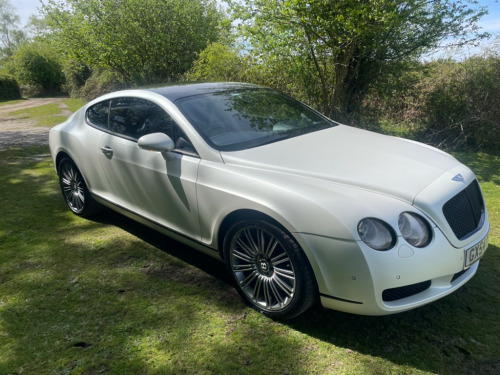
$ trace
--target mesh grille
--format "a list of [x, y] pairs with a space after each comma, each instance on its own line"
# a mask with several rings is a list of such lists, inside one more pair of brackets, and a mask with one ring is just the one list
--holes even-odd
[[482, 216], [484, 212], [484, 205], [479, 186], [477, 180], [474, 180], [471, 184], [443, 205], [443, 213], [456, 237], [461, 240], [468, 236], [477, 229], [481, 222]]
[[430, 280], [415, 284], [394, 288], [383, 290], [382, 297], [383, 301], [393, 301], [412, 296], [421, 292], [427, 289], [432, 285]]

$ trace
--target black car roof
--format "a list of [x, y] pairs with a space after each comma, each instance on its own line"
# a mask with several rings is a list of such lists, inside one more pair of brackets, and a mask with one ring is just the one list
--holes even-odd
[[147, 91], [151, 91], [159, 94], [165, 97], [171, 101], [190, 96], [225, 91], [239, 90], [243, 89], [258, 88], [262, 86], [244, 83], [225, 82], [220, 82], [216, 83], [207, 83], [187, 84], [183, 84], [146, 89]]

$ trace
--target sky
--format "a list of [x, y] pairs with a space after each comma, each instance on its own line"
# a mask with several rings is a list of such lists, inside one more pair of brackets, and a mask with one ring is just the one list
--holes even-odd
[[[479, 23], [483, 30], [492, 34], [500, 35], [500, 0], [497, 1], [493, 0], [479, 0], [480, 4], [485, 6], [489, 9], [489, 14], [482, 18], [482, 19]], [[21, 22], [24, 27], [31, 15], [38, 15], [40, 6], [41, 6], [40, 0], [10, 0], [10, 2], [14, 7], [17, 13], [21, 18]], [[469, 50], [470, 55], [475, 52], [474, 48]]]
[[484, 30], [493, 34], [496, 33], [500, 33], [500, 2], [495, 2], [492, 0], [480, 0], [481, 5], [487, 6], [490, 13], [482, 19], [480, 23]]

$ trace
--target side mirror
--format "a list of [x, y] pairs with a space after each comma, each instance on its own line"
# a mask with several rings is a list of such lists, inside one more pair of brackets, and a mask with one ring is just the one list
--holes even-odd
[[163, 133], [154, 133], [145, 135], [138, 139], [138, 144], [139, 148], [150, 151], [160, 152], [164, 153], [165, 152], [169, 152], [175, 149], [175, 145], [173, 141], [170, 137]]

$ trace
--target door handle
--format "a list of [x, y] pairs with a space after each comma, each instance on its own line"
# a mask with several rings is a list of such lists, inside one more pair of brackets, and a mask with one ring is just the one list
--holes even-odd
[[113, 149], [108, 146], [105, 146], [100, 148], [104, 155], [109, 159], [111, 159], [113, 155]]

